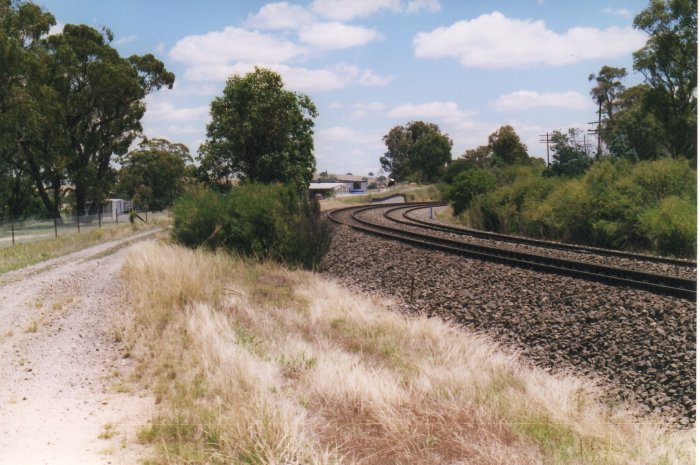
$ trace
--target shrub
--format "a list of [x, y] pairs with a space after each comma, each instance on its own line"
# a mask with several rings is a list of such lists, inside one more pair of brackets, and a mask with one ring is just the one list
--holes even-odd
[[639, 217], [639, 226], [642, 233], [650, 242], [653, 248], [661, 253], [684, 257], [694, 257], [696, 253], [697, 221], [696, 205], [693, 201], [673, 196], [665, 197], [657, 206], [642, 212]]
[[280, 185], [245, 184], [222, 196], [207, 190], [194, 191], [183, 196], [176, 204], [173, 210], [174, 221], [173, 238], [177, 241], [192, 247], [222, 248], [241, 255], [283, 262], [293, 266], [301, 266], [308, 269], [316, 269], [330, 245], [330, 227], [323, 218], [317, 203], [301, 197], [293, 187]]
[[472, 200], [477, 196], [485, 193], [495, 188], [496, 184], [496, 176], [490, 171], [486, 169], [474, 169], [460, 172], [456, 176], [453, 184], [447, 192], [447, 200], [452, 203], [455, 215], [458, 215], [468, 208]]

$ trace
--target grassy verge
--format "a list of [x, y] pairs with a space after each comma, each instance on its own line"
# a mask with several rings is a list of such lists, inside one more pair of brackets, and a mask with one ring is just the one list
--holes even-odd
[[358, 195], [353, 195], [342, 197], [335, 197], [321, 201], [321, 209], [325, 211], [337, 208], [347, 207], [353, 205], [367, 203], [374, 198], [380, 198], [396, 194], [405, 194], [408, 202], [435, 201], [440, 201], [440, 193], [434, 185], [426, 185], [422, 186], [410, 185], [374, 194]]
[[554, 376], [528, 367], [482, 338], [435, 319], [406, 317], [388, 310], [382, 302], [365, 298], [309, 272], [290, 272], [274, 265], [245, 262], [222, 255], [145, 242], [127, 257], [124, 273], [134, 310], [122, 330], [138, 363], [137, 378], [153, 390], [159, 407], [156, 417], [140, 432], [140, 440], [156, 445], [159, 453], [149, 464], [291, 464], [480, 463], [611, 464], [694, 463], [694, 432], [669, 430], [663, 423], [636, 420], [628, 411], [600, 404], [595, 386], [574, 377]]
[[100, 229], [94, 228], [78, 233], [63, 235], [56, 238], [52, 238], [0, 248], [0, 274], [64, 255], [101, 243], [123, 238], [152, 228], [166, 226], [168, 221], [165, 217], [155, 217], [146, 224], [126, 224], [106, 226]]

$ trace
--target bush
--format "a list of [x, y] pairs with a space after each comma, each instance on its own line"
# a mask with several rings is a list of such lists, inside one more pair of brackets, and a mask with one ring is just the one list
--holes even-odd
[[322, 216], [317, 203], [301, 197], [294, 188], [281, 185], [245, 184], [222, 196], [207, 190], [194, 191], [183, 196], [173, 207], [174, 224], [172, 236], [175, 240], [192, 247], [222, 248], [241, 255], [284, 262], [290, 265], [313, 269], [317, 268], [330, 245], [330, 227]]
[[629, 160], [611, 157], [594, 164], [584, 175], [571, 179], [541, 176], [542, 168], [521, 166], [483, 170], [467, 170], [456, 175], [453, 184], [442, 187], [446, 198], [453, 203], [455, 214], [472, 227], [495, 231], [618, 249], [641, 250], [687, 257], [693, 257], [696, 249], [696, 173], [686, 160], [663, 159], [635, 164]]
[[485, 193], [495, 188], [496, 184], [496, 177], [491, 171], [484, 169], [473, 169], [464, 171], [456, 175], [453, 184], [446, 194], [447, 200], [452, 203], [455, 216], [458, 215], [468, 208], [473, 199], [477, 196]]
[[684, 257], [694, 257], [696, 253], [697, 221], [696, 205], [693, 201], [673, 196], [664, 198], [656, 207], [644, 211], [639, 217], [639, 226], [644, 235], [650, 242], [653, 248], [661, 253]]

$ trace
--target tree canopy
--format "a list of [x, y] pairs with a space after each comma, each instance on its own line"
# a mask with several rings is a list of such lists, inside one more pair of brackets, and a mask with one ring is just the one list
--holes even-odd
[[643, 74], [645, 81], [650, 87], [645, 99], [645, 104], [654, 114], [663, 126], [671, 152], [675, 156], [684, 156], [690, 158], [697, 158], [697, 0], [652, 0], [649, 6], [636, 16], [634, 22], [635, 27], [649, 34], [649, 38], [643, 48], [634, 53], [634, 69]]
[[139, 148], [128, 153], [125, 158], [123, 166], [119, 173], [119, 180], [118, 189], [140, 207], [148, 209], [160, 210], [172, 206], [175, 197], [182, 192], [186, 161], [192, 161], [188, 148], [182, 144], [174, 144], [164, 139], [145, 139], [140, 143]]
[[154, 55], [123, 57], [110, 45], [113, 37], [109, 30], [98, 31], [86, 25], [66, 25], [60, 34], [46, 35], [56, 19], [35, 4], [0, 0], [0, 130], [0, 157], [24, 176], [30, 178], [47, 210], [58, 216], [62, 196], [69, 183], [74, 188], [78, 215], [83, 213], [90, 202], [94, 209], [106, 195], [114, 181], [114, 171], [111, 163], [116, 155], [124, 155], [134, 138], [141, 132], [140, 120], [145, 111], [144, 98], [148, 93], [165, 86], [172, 88], [174, 77]]
[[391, 177], [399, 181], [410, 180], [433, 182], [439, 179], [442, 175], [446, 166], [451, 160], [452, 141], [447, 134], [442, 133], [436, 124], [419, 121], [412, 121], [403, 126], [395, 126], [382, 138], [388, 149], [380, 159], [382, 169], [391, 173]]
[[528, 163], [529, 159], [527, 151], [527, 146], [522, 142], [512, 126], [508, 125], [504, 125], [488, 137], [488, 146], [494, 158], [496, 163], [502, 163], [507, 165], [522, 164]]
[[593, 161], [588, 155], [585, 148], [578, 137], [578, 131], [572, 127], [567, 132], [555, 131], [551, 134], [551, 150], [553, 154], [551, 166], [547, 170], [548, 174], [560, 176], [575, 176], [582, 175], [591, 166]]
[[299, 190], [307, 188], [315, 169], [313, 137], [314, 119], [317, 115], [316, 107], [308, 96], [285, 90], [281, 77], [273, 71], [256, 67], [254, 71], [243, 76], [236, 75], [228, 79], [222, 96], [215, 98], [211, 104], [211, 122], [207, 127], [207, 141], [199, 147], [199, 158], [204, 175], [212, 182], [237, 177], [242, 180], [264, 183], [278, 182], [295, 185]]

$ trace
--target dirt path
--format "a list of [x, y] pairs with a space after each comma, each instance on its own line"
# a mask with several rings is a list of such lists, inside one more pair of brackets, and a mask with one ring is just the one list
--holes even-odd
[[135, 442], [136, 430], [148, 420], [153, 401], [145, 392], [133, 392], [134, 387], [126, 381], [132, 363], [115, 333], [115, 317], [119, 319], [122, 289], [118, 274], [131, 237], [96, 246], [56, 259], [0, 276], [0, 465], [57, 464], [136, 464], [147, 452]]

